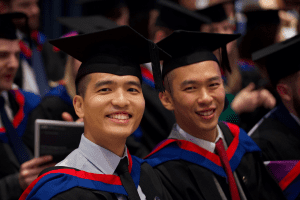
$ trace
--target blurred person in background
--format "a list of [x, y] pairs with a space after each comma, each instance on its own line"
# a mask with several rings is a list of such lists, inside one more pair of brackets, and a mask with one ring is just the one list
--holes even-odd
[[16, 35], [16, 28], [12, 21], [26, 18], [26, 15], [20, 13], [0, 14], [0, 75], [0, 90], [1, 94], [0, 99], [0, 115], [1, 113], [0, 128], [0, 200], [14, 200], [18, 199], [22, 193], [27, 187], [38, 175], [43, 169], [55, 165], [48, 163], [52, 160], [52, 156], [45, 156], [37, 158], [33, 158], [33, 148], [34, 144], [33, 137], [33, 132], [28, 132], [26, 128], [28, 124], [28, 117], [32, 111], [40, 102], [40, 97], [32, 93], [23, 91], [16, 86], [13, 81], [19, 67], [19, 55], [21, 51], [19, 45], [20, 41]]
[[0, 0], [0, 13], [22, 12], [28, 16], [28, 25], [24, 19], [16, 23], [18, 30], [17, 37], [22, 40], [21, 44], [21, 65], [14, 81], [19, 87], [27, 91], [33, 92], [42, 96], [50, 90], [49, 82], [59, 80], [63, 77], [64, 69], [63, 59], [60, 54], [54, 52], [47, 40], [45, 35], [38, 30], [39, 26], [40, 9], [38, 4], [40, 0]]
[[272, 85], [279, 95], [281, 100], [279, 104], [261, 119], [259, 123], [255, 125], [249, 133], [253, 139], [261, 147], [263, 154], [264, 161], [285, 160], [300, 160], [300, 154], [299, 150], [300, 140], [299, 134], [300, 128], [299, 118], [300, 116], [299, 112], [300, 102], [299, 91], [300, 69], [298, 63], [298, 53], [297, 49], [299, 48], [300, 40], [300, 34], [292, 38], [280, 43], [275, 44], [260, 50], [253, 53], [253, 60], [258, 63], [258, 65], [266, 70], [269, 78], [271, 81]]
[[251, 137], [258, 145], [262, 151], [263, 160], [264, 160], [267, 167], [279, 184], [287, 199], [300, 199], [300, 194], [299, 185], [300, 173], [299, 169], [300, 163], [300, 151], [299, 147], [300, 143], [300, 138], [299, 134], [300, 130], [300, 108], [300, 69], [298, 61], [299, 54], [298, 50], [300, 46], [300, 34], [293, 37], [280, 43], [278, 43], [257, 51], [252, 54], [252, 58], [258, 65], [266, 71], [272, 85], [280, 97], [281, 101], [276, 107], [269, 112], [250, 130], [249, 134]]

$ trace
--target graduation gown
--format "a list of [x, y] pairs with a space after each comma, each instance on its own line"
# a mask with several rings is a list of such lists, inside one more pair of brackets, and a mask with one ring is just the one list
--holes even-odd
[[[20, 165], [13, 151], [8, 143], [8, 139], [5, 130], [2, 126], [0, 129], [0, 186], [0, 200], [12, 199], [11, 200], [19, 198], [22, 192], [22, 190], [19, 184], [18, 176], [19, 174]], [[23, 90], [12, 90], [8, 91], [8, 95], [11, 108], [14, 116], [13, 123], [16, 129], [17, 133], [22, 139], [25, 145], [30, 151], [32, 154], [33, 150], [33, 140], [31, 140], [33, 132], [30, 133], [25, 131], [28, 121], [28, 116], [31, 111], [37, 106], [40, 101], [40, 97], [32, 93], [21, 91]]]
[[263, 118], [257, 126], [259, 126], [255, 129], [252, 129], [250, 133], [252, 138], [257, 144], [261, 148], [263, 155], [263, 160], [266, 161], [291, 160], [300, 160], [300, 127], [295, 120], [290, 114], [282, 103], [272, 110], [270, 114]]
[[286, 199], [291, 200], [300, 199], [300, 161], [298, 160], [290, 160], [288, 161], [271, 161], [266, 163], [267, 168], [273, 176], [279, 185], [283, 192], [286, 198]]
[[[229, 187], [226, 181], [226, 174], [222, 167], [219, 159], [217, 155], [207, 151], [195, 144], [184, 140], [168, 139], [161, 144], [147, 157], [146, 162], [153, 166], [156, 172], [159, 176], [173, 198], [178, 200], [182, 199], [187, 200], [197, 199], [201, 200], [216, 199], [222, 199], [221, 195], [216, 184], [216, 179], [228, 200], [230, 197]], [[245, 194], [247, 199], [285, 199], [279, 187], [266, 169], [260, 157], [260, 151], [256, 144], [250, 139], [244, 131], [237, 126], [229, 123], [224, 124], [220, 121], [219, 125], [224, 135], [226, 142], [229, 146], [227, 152], [232, 170], [236, 172], [240, 184], [242, 189]]]
[[[121, 194], [127, 196], [127, 193], [123, 186], [119, 177], [115, 175], [97, 174], [78, 170], [73, 168], [65, 167], [54, 167], [44, 170], [36, 180], [25, 190], [20, 199], [20, 200], [39, 199], [47, 200], [50, 199], [54, 200], [73, 199], [107, 200], [117, 200], [116, 194]], [[139, 184], [147, 199], [171, 199], [171, 198], [163, 186], [160, 180], [156, 175], [153, 169], [146, 163], [142, 160], [129, 154], [129, 171], [137, 188]]]

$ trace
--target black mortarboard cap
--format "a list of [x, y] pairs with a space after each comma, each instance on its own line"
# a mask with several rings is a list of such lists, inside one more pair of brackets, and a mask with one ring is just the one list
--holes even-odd
[[221, 22], [227, 19], [228, 17], [224, 8], [224, 7], [223, 3], [220, 3], [206, 8], [205, 9], [197, 10], [196, 12], [200, 14], [204, 15], [210, 18], [212, 22]]
[[280, 43], [277, 43], [255, 52], [252, 55], [252, 60], [256, 62], [261, 63], [266, 67], [269, 77], [271, 81], [274, 86], [278, 83], [279, 80], [293, 74], [300, 70], [299, 58], [299, 54], [298, 50], [300, 47], [300, 34], [299, 34], [291, 38]]
[[156, 87], [159, 91], [164, 89], [160, 81], [161, 76], [159, 60], [169, 58], [169, 55], [159, 48], [151, 41], [145, 38], [137, 32], [128, 26], [121, 26], [116, 28], [100, 31], [99, 32], [58, 39], [50, 41], [50, 43], [78, 60], [82, 62], [75, 81], [78, 85], [78, 81], [87, 74], [99, 72], [105, 73], [109, 73], [117, 75], [130, 75], [137, 76], [140, 80], [142, 79], [140, 67], [142, 63], [152, 62], [153, 72]]
[[169, 36], [164, 39], [157, 44], [160, 48], [164, 49], [172, 58], [165, 61], [162, 72], [162, 78], [169, 72], [176, 68], [204, 61], [211, 60], [219, 62], [213, 52], [214, 51], [220, 48], [222, 49], [222, 61], [220, 65], [224, 70], [228, 70], [230, 72], [230, 68], [226, 48], [226, 44], [240, 37], [240, 34], [228, 34], [208, 33], [200, 32], [184, 31], [180, 30], [174, 32]]
[[83, 16], [100, 15], [105, 15], [112, 10], [112, 9], [117, 8], [123, 5], [121, 1], [122, 0], [78, 0], [76, 3], [81, 5], [82, 9], [82, 14]]
[[101, 16], [88, 16], [84, 17], [61, 17], [56, 19], [62, 24], [73, 30], [74, 30], [81, 34], [82, 33], [86, 34], [87, 33], [91, 33], [106, 29], [109, 29], [118, 27], [118, 25], [114, 22], [113, 21]]
[[248, 31], [253, 29], [262, 25], [271, 24], [278, 24], [280, 23], [280, 19], [278, 14], [279, 10], [257, 10], [255, 11], [250, 11], [243, 13], [246, 15], [247, 19], [247, 29]]
[[11, 13], [3, 14], [0, 15], [0, 38], [13, 40], [16, 39], [17, 39], [16, 32], [16, 26], [13, 22], [14, 19], [20, 19], [25, 18], [27, 21], [27, 17], [24, 13], [16, 12], [15, 13]]
[[164, 0], [161, 0], [157, 2], [160, 7], [160, 13], [156, 21], [156, 25], [159, 26], [168, 28], [172, 30], [182, 30], [195, 31], [199, 31], [202, 24], [210, 24], [211, 20], [207, 17], [205, 16], [189, 10], [183, 7], [178, 4], [168, 1]]

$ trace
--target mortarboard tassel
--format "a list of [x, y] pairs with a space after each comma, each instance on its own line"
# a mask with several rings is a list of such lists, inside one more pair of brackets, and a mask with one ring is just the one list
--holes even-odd
[[152, 68], [155, 85], [156, 90], [161, 91], [159, 92], [164, 92], [165, 90], [164, 86], [163, 85], [161, 70], [160, 69], [159, 50], [156, 44], [149, 40], [149, 50], [151, 62], [152, 64]]

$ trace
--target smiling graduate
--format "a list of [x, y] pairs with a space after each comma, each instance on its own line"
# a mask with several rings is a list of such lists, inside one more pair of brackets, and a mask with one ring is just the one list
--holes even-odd
[[145, 104], [141, 87], [142, 78], [140, 64], [152, 61], [155, 67], [159, 66], [159, 58], [169, 57], [161, 49], [128, 26], [123, 26], [94, 33], [59, 39], [51, 41], [52, 44], [82, 62], [75, 81], [77, 94], [72, 101], [77, 115], [84, 120], [84, 131], [78, 149], [75, 150], [55, 167], [44, 171], [34, 183], [30, 185], [20, 199], [151, 199], [168, 199], [168, 194], [163, 190], [163, 186], [151, 167], [140, 159], [130, 155], [125, 144], [126, 140], [138, 127], [143, 115]]
[[[163, 141], [146, 159], [149, 164], [154, 167], [157, 173], [173, 198], [177, 200], [212, 199], [217, 200], [232, 199], [236, 200], [243, 199], [284, 199], [283, 195], [276, 183], [266, 170], [260, 157], [260, 149], [243, 130], [234, 124], [219, 122], [219, 117], [224, 107], [225, 97], [224, 85], [222, 80], [220, 68], [230, 71], [226, 48], [226, 44], [238, 38], [237, 34], [228, 34], [206, 33], [187, 31], [177, 31], [156, 44], [170, 54], [172, 58], [164, 61], [162, 73], [165, 88], [165, 92], [160, 92], [159, 96], [163, 105], [169, 110], [173, 111], [177, 122], [174, 126], [167, 140]], [[214, 52], [221, 49], [222, 53], [222, 61], [218, 60]]]

